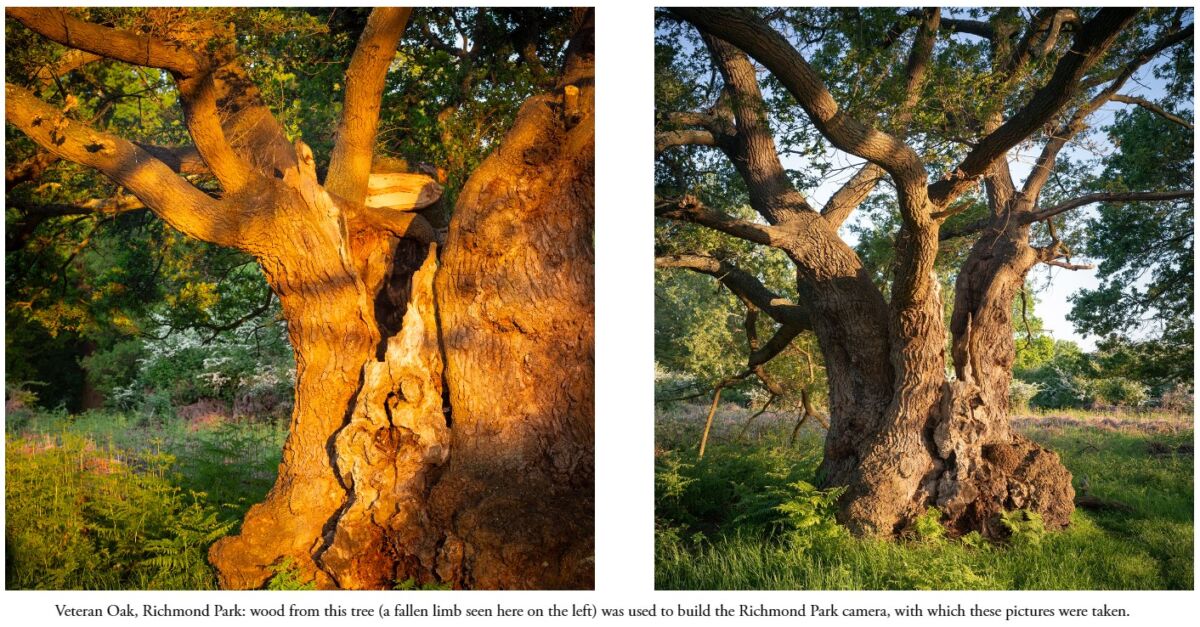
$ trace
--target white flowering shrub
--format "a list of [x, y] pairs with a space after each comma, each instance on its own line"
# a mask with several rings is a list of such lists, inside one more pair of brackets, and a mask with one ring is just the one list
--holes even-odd
[[247, 324], [219, 333], [194, 329], [173, 329], [161, 318], [156, 318], [157, 329], [148, 337], [119, 344], [111, 350], [92, 355], [85, 364], [97, 389], [105, 394], [110, 404], [123, 409], [141, 411], [154, 417], [202, 400], [219, 400], [229, 407], [234, 415], [258, 416], [290, 413], [294, 380], [294, 358], [286, 339], [286, 323], [274, 320], [264, 325]]

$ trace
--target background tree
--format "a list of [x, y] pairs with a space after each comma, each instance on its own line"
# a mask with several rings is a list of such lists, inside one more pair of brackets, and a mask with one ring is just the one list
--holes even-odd
[[[1126, 93], [1139, 70], [1159, 62], [1159, 71], [1189, 85], [1192, 30], [1190, 10], [899, 10], [828, 9], [767, 10], [679, 8], [660, 15], [656, 150], [659, 165], [656, 213], [660, 218], [659, 263], [710, 274], [774, 319], [778, 327], [768, 345], [785, 345], [804, 330], [815, 334], [826, 368], [831, 419], [821, 471], [826, 485], [845, 486], [840, 517], [857, 533], [888, 536], [904, 530], [933, 505], [951, 530], [1002, 534], [999, 513], [1023, 508], [1039, 513], [1051, 528], [1067, 524], [1073, 508], [1071, 478], [1054, 454], [1011, 430], [1007, 422], [1014, 353], [1014, 304], [1034, 264], [1077, 268], [1064, 234], [1071, 210], [1097, 203], [1191, 201], [1187, 182], [1138, 181], [1097, 192], [1086, 187], [1093, 182], [1061, 155], [1068, 144], [1087, 138], [1096, 112], [1109, 102], [1147, 104], [1181, 121], [1169, 103], [1152, 104], [1142, 95]], [[784, 253], [794, 267], [796, 291], [792, 300], [768, 288], [761, 273], [743, 272], [713, 251], [730, 245], [693, 247], [677, 236], [686, 228], [701, 228]], [[877, 219], [854, 249], [838, 232], [859, 206], [869, 207]], [[804, 192], [824, 181], [842, 181], [821, 207]], [[1023, 181], [1012, 164], [1031, 149], [1039, 153]], [[799, 162], [810, 166], [797, 172], [784, 167]], [[1190, 230], [1169, 235], [1190, 240]], [[754, 215], [733, 211], [745, 204]]]
[[[237, 535], [217, 542], [210, 555], [226, 587], [260, 587], [284, 559], [322, 587], [388, 587], [407, 579], [466, 587], [588, 587], [592, 576], [592, 30], [590, 12], [455, 11], [453, 19], [477, 25], [465, 39], [448, 30], [445, 17], [402, 9], [342, 12], [223, 9], [79, 10], [11, 9], [7, 28], [55, 60], [31, 59], [6, 84], [9, 137], [9, 234], [52, 240], [68, 215], [87, 225], [145, 206], [178, 233], [230, 252], [236, 268], [260, 267], [270, 293], [254, 302], [280, 306], [296, 361], [295, 407], [278, 479], [265, 502], [252, 508]], [[427, 60], [442, 39], [474, 49], [467, 82], [456, 76], [459, 99], [488, 103], [491, 88], [505, 86], [489, 121], [513, 120], [464, 136], [446, 115], [436, 144], [413, 129], [429, 123], [424, 108], [446, 107], [444, 65]], [[90, 168], [120, 186], [111, 196], [100, 183], [72, 184], [68, 208], [58, 211], [32, 183], [46, 176], [92, 176]], [[199, 315], [218, 328], [241, 320], [221, 316], [215, 303], [233, 304], [226, 294], [181, 279]], [[174, 291], [157, 270], [140, 272], [147, 295]], [[440, 160], [436, 148], [461, 154], [452, 173], [417, 159]], [[464, 182], [451, 209], [437, 202], [453, 176]], [[125, 89], [135, 79], [146, 83], [140, 98]], [[412, 48], [396, 49], [407, 27]], [[119, 313], [122, 303], [87, 310]]]

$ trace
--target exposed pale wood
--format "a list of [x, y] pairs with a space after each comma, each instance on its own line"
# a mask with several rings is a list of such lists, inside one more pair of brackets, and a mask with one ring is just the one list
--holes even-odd
[[373, 172], [369, 175], [367, 196], [364, 204], [369, 207], [386, 208], [398, 211], [416, 211], [427, 207], [438, 201], [441, 197], [443, 189], [434, 179], [424, 174], [406, 173], [377, 173]]

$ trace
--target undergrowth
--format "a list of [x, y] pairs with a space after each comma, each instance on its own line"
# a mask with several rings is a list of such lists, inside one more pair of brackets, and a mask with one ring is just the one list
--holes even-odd
[[928, 509], [904, 538], [892, 541], [853, 538], [834, 518], [835, 491], [816, 489], [823, 432], [808, 429], [794, 447], [787, 446], [791, 426], [783, 421], [759, 434], [757, 441], [735, 442], [733, 436], [710, 440], [704, 460], [696, 459], [697, 432], [687, 424], [665, 424], [660, 414], [656, 460], [656, 586], [660, 589], [1191, 589], [1193, 585], [1193, 467], [1190, 426], [1169, 432], [1059, 424], [1026, 428], [1026, 433], [1060, 454], [1075, 478], [1076, 490], [1122, 506], [1101, 511], [1077, 509], [1067, 531], [1046, 532], [1038, 515], [1022, 510], [1007, 513], [1001, 522], [1011, 534], [1005, 542], [988, 541], [975, 532], [959, 538], [947, 537], [935, 508]]
[[6, 443], [6, 587], [12, 589], [208, 589], [216, 586], [215, 574], [207, 561], [207, 550], [215, 540], [234, 531], [250, 505], [262, 499], [274, 480], [284, 429], [267, 423], [223, 423], [201, 427], [179, 419], [153, 419], [124, 413], [100, 412], [72, 415], [61, 412], [35, 412], [8, 423]]

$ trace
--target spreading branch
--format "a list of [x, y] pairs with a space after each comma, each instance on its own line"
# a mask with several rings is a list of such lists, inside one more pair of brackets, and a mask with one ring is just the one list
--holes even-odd
[[1182, 126], [1190, 130], [1194, 129], [1193, 123], [1181, 117], [1171, 113], [1155, 103], [1140, 97], [1118, 94], [1111, 97], [1112, 101], [1120, 102], [1139, 106], [1169, 121]]
[[1079, 133], [1087, 127], [1087, 119], [1108, 101], [1118, 99], [1117, 93], [1138, 70], [1160, 53], [1170, 47], [1183, 41], [1192, 41], [1194, 26], [1170, 33], [1150, 46], [1141, 50], [1125, 65], [1114, 79], [1102, 90], [1077, 109], [1052, 135], [1040, 153], [1031, 172], [1024, 185], [1023, 192], [1026, 198], [1033, 202], [1037, 197], [1048, 180], [1058, 155], [1065, 146]]
[[1195, 192], [1191, 189], [1183, 190], [1156, 192], [1100, 192], [1088, 194], [1060, 203], [1051, 207], [1034, 211], [1024, 219], [1029, 223], [1046, 220], [1070, 210], [1090, 204], [1102, 202], [1144, 202], [1187, 199], [1193, 198]]
[[895, 137], [864, 124], [841, 109], [820, 77], [786, 38], [757, 16], [752, 10], [739, 8], [703, 9], [678, 7], [671, 10], [702, 31], [726, 41], [749, 54], [769, 69], [803, 108], [819, 131], [838, 149], [880, 165], [892, 175], [901, 193], [910, 192], [920, 196], [916, 205], [923, 205], [924, 192], [913, 189], [918, 184], [923, 188], [926, 177], [923, 165], [915, 151]]
[[785, 244], [788, 240], [787, 234], [773, 227], [738, 219], [707, 207], [694, 196], [685, 196], [678, 199], [656, 199], [655, 208], [655, 216], [699, 224], [754, 243], [775, 247]]
[[681, 268], [715, 277], [730, 291], [763, 312], [782, 325], [799, 328], [798, 332], [812, 327], [805, 309], [779, 296], [764, 286], [759, 279], [728, 262], [708, 255], [690, 254], [672, 254], [656, 257], [654, 265], [658, 268]]
[[704, 35], [704, 40], [724, 81], [727, 106], [733, 115], [736, 131], [732, 138], [722, 145], [733, 166], [746, 183], [750, 198], [750, 205], [771, 224], [785, 223], [798, 213], [814, 211], [804, 196], [795, 188], [780, 161], [769, 123], [766, 108], [753, 65], [742, 51], [716, 37]]
[[98, 25], [74, 18], [61, 8], [9, 7], [6, 15], [15, 19], [27, 27], [43, 36], [67, 47], [135, 65], [167, 70], [185, 77], [198, 76], [206, 71], [207, 60], [181, 45], [113, 28]]
[[225, 207], [177, 175], [167, 166], [130, 142], [114, 135], [97, 131], [70, 119], [61, 111], [42, 101], [23, 88], [6, 83], [6, 120], [22, 131], [35, 143], [64, 159], [99, 170], [134, 194], [167, 223], [184, 233], [202, 240], [228, 246], [237, 246], [239, 239], [239, 223], [225, 215]]
[[711, 131], [698, 129], [684, 129], [680, 130], [663, 131], [655, 133], [655, 156], [659, 155], [670, 148], [690, 145], [714, 147], [718, 145], [717, 139]]
[[374, 151], [376, 135], [387, 71], [395, 55], [396, 47], [411, 14], [411, 8], [391, 8], [379, 7], [373, 10], [361, 35], [347, 71], [345, 99], [325, 185], [330, 192], [357, 204], [365, 200]]
[[929, 198], [934, 204], [945, 205], [974, 185], [976, 179], [984, 174], [992, 164], [1019, 143], [1041, 128], [1068, 103], [1077, 91], [1082, 77], [1105, 53], [1119, 34], [1137, 13], [1137, 9], [1123, 8], [1104, 8], [1080, 28], [1070, 49], [1058, 62], [1050, 80], [1038, 90], [1024, 107], [981, 141], [946, 178], [929, 186]]

